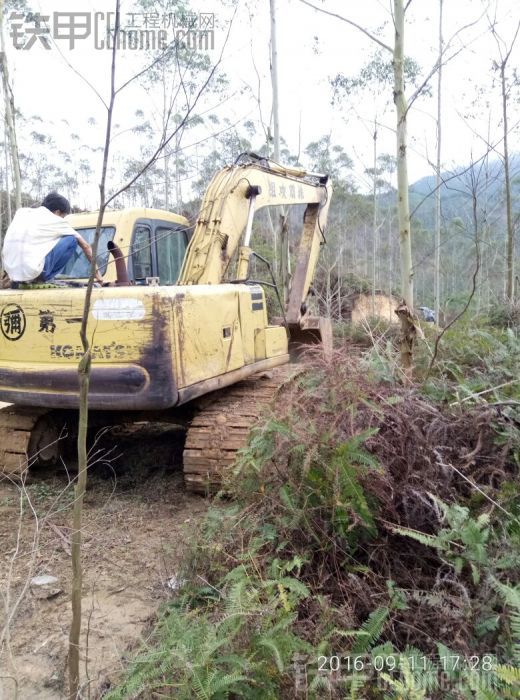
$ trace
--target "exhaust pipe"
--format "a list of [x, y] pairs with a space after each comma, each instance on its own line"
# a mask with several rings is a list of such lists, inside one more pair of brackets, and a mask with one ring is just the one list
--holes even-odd
[[131, 284], [123, 254], [120, 248], [112, 241], [108, 241], [107, 246], [109, 253], [111, 253], [115, 262], [117, 278], [114, 286], [130, 286]]

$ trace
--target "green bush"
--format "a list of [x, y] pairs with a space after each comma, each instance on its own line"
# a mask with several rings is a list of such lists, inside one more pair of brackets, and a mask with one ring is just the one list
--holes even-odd
[[520, 329], [520, 301], [514, 302], [504, 302], [493, 305], [488, 313], [488, 320], [490, 325], [502, 329], [507, 327], [509, 328]]

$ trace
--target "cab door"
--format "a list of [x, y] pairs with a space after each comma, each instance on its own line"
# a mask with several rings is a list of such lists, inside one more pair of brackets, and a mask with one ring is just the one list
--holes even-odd
[[136, 284], [145, 284], [148, 278], [159, 278], [159, 285], [176, 285], [188, 243], [188, 233], [185, 228], [173, 223], [159, 220], [139, 219], [135, 224], [132, 239], [129, 269], [130, 276]]
[[154, 228], [152, 220], [146, 219], [140, 219], [135, 222], [132, 236], [131, 251], [129, 259], [129, 277], [137, 284], [146, 284], [146, 278], [157, 277], [157, 263], [154, 236]]
[[175, 285], [178, 279], [188, 243], [188, 234], [185, 227], [169, 222], [155, 220], [153, 231], [155, 246], [155, 251], [157, 264], [156, 275], [159, 279], [161, 285]]

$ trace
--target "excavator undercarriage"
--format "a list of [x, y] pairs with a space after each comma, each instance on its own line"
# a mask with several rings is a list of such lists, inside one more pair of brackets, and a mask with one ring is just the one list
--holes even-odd
[[[266, 415], [279, 393], [289, 380], [301, 371], [301, 365], [290, 364], [261, 372], [226, 388], [208, 394], [180, 408], [168, 411], [131, 413], [125, 412], [92, 412], [89, 421], [93, 441], [100, 432], [107, 429], [114, 433], [123, 426], [139, 426], [146, 435], [146, 426], [150, 429], [157, 425], [174, 424], [178, 429], [177, 435], [168, 432], [168, 440], [177, 440], [177, 446], [184, 446], [182, 459], [185, 484], [188, 491], [208, 495], [218, 491], [233, 465], [240, 450], [247, 446], [250, 433], [262, 416]], [[0, 409], [0, 463], [5, 476], [12, 479], [27, 479], [40, 467], [61, 466], [74, 473], [77, 414], [73, 411], [58, 411], [8, 406]]]
[[0, 410], [0, 462], [4, 474], [14, 477], [22, 476], [33, 463], [56, 464], [59, 457], [59, 434], [57, 430], [57, 425], [50, 417], [50, 412], [45, 409], [6, 406]]
[[251, 377], [205, 399], [204, 404], [200, 406], [188, 428], [183, 457], [183, 466], [185, 483], [188, 490], [201, 493], [212, 492], [218, 489], [235, 462], [238, 452], [247, 446], [250, 433], [261, 417], [265, 415], [286, 383], [299, 372], [296, 365], [286, 365]]

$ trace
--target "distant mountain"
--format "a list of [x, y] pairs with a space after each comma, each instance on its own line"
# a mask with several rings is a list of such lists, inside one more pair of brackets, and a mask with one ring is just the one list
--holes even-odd
[[[464, 219], [472, 216], [472, 206], [473, 190], [477, 193], [479, 211], [484, 210], [487, 200], [487, 209], [489, 210], [496, 206], [497, 201], [502, 203], [505, 199], [504, 188], [504, 173], [503, 162], [499, 160], [489, 161], [487, 172], [483, 162], [467, 167], [459, 167], [455, 171], [442, 173], [441, 198], [442, 219], [447, 223], [457, 217]], [[434, 227], [435, 190], [436, 182], [435, 176], [425, 176], [409, 186], [410, 209], [415, 219], [419, 219], [424, 227], [429, 229]], [[510, 160], [510, 173], [512, 185], [513, 209], [516, 214], [520, 209], [520, 154], [515, 154]]]

